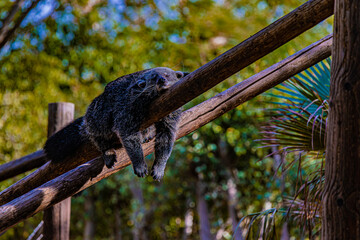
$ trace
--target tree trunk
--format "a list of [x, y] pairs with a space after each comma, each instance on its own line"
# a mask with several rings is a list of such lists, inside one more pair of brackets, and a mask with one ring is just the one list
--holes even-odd
[[240, 226], [237, 228], [238, 221], [236, 208], [237, 198], [236, 196], [237, 192], [236, 186], [232, 177], [229, 172], [228, 176], [227, 183], [228, 208], [229, 218], [230, 218], [232, 226], [233, 234], [233, 239], [236, 240], [243, 240], [242, 235], [242, 231]]
[[211, 233], [211, 228], [209, 218], [209, 214], [207, 204], [204, 198], [205, 192], [205, 188], [204, 183], [201, 182], [201, 180], [198, 180], [196, 184], [196, 188], [197, 206], [197, 210], [200, 222], [200, 239], [203, 240], [209, 240], [213, 239], [213, 237]]
[[193, 210], [190, 206], [191, 199], [188, 199], [186, 205], [188, 208], [185, 214], [184, 220], [185, 224], [183, 233], [182, 240], [186, 240], [189, 239], [191, 234], [192, 234], [193, 224], [193, 214], [194, 216]]
[[290, 240], [290, 235], [288, 230], [288, 226], [286, 222], [285, 222], [282, 227], [281, 233], [281, 237], [280, 240]]
[[331, 73], [330, 99], [329, 104], [330, 108], [328, 120], [327, 134], [325, 180], [325, 186], [323, 198], [323, 206], [322, 239], [360, 239], [360, 78], [360, 32], [359, 28], [360, 20], [360, 0], [336, 0], [335, 5], [333, 57]]
[[95, 239], [95, 231], [96, 227], [95, 220], [95, 200], [93, 192], [92, 188], [88, 189], [88, 194], [85, 198], [85, 201], [84, 208], [86, 216], [85, 223], [83, 238], [85, 240], [91, 240]]
[[118, 202], [115, 206], [114, 212], [115, 218], [115, 228], [114, 230], [115, 240], [122, 240], [122, 235], [121, 226], [122, 220], [121, 222], [120, 205]]
[[135, 210], [134, 215], [134, 221], [133, 238], [135, 240], [147, 240], [147, 234], [146, 234], [144, 225], [146, 221], [145, 222], [147, 212], [146, 211], [144, 203], [143, 193], [137, 179], [134, 178], [130, 183], [130, 189], [132, 193], [134, 199], [136, 199], [138, 203], [138, 208]]
[[221, 159], [221, 162], [224, 163], [226, 169], [227, 189], [227, 198], [229, 218], [232, 226], [233, 235], [233, 239], [236, 240], [242, 240], [242, 231], [240, 227], [240, 225], [237, 229], [238, 220], [237, 216], [236, 205], [238, 201], [237, 196], [237, 191], [234, 179], [231, 170], [232, 169], [231, 162], [231, 158], [229, 155], [228, 148], [228, 144], [224, 141], [220, 139], [218, 143], [219, 154]]

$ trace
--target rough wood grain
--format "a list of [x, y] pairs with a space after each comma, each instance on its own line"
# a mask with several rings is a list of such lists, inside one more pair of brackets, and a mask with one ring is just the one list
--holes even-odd
[[25, 193], [62, 174], [96, 157], [100, 154], [94, 146], [90, 145], [86, 145], [77, 150], [73, 156], [61, 163], [57, 163], [47, 162], [35, 171], [4, 190], [0, 194], [0, 205], [2, 205], [18, 197], [19, 197]]
[[40, 150], [35, 152], [18, 159], [12, 161], [4, 164], [0, 166], [0, 181], [2, 181], [13, 177], [19, 174], [24, 173], [33, 169], [41, 166], [46, 163], [47, 160], [45, 154], [43, 151], [44, 150]]
[[[327, 37], [278, 63], [273, 66], [234, 86], [226, 91], [190, 109], [183, 114], [177, 139], [193, 131], [226, 112], [234, 108], [239, 104], [254, 97], [281, 82], [322, 60], [330, 55], [332, 40], [331, 35]], [[112, 169], [107, 169], [100, 157], [94, 159], [73, 169], [58, 177], [0, 207], [0, 232], [6, 229], [20, 221], [31, 216], [47, 207], [60, 201], [90, 186], [127, 166], [131, 163], [125, 151], [123, 148], [117, 150], [117, 161], [115, 165]], [[154, 151], [154, 141], [151, 142], [143, 144], [144, 155], [147, 155]], [[164, 179], [166, 182], [166, 173]]]
[[[332, 14], [333, 10], [333, 0], [311, 0], [256, 34], [197, 70], [190, 74], [177, 84], [171, 88], [151, 106], [152, 113], [142, 127], [147, 127], [164, 116], [173, 111], [192, 99], [236, 72], [260, 58], [323, 20]], [[92, 145], [87, 145], [78, 150], [72, 157], [60, 164], [47, 163], [33, 173], [6, 189], [0, 193], [0, 205], [10, 201], [71, 169], [94, 158], [100, 154]]]
[[[48, 208], [44, 212], [43, 219], [44, 223], [43, 228], [43, 233], [44, 239], [53, 240], [68, 240], [70, 235], [70, 223], [71, 201], [70, 197]], [[55, 103], [50, 103], [48, 107], [48, 137], [60, 130], [69, 123], [73, 121], [74, 117], [74, 111], [75, 107], [73, 103], [61, 102]]]
[[328, 17], [333, 14], [333, 0], [310, 0], [249, 38], [191, 73], [173, 86], [150, 106], [149, 115], [142, 126], [147, 127], [153, 123], [172, 112], [219, 83], [262, 57], [273, 51], [284, 44], [317, 24]]
[[330, 98], [329, 103], [330, 109], [328, 119], [326, 153], [325, 180], [325, 185], [323, 203], [322, 234], [322, 239], [360, 239], [360, 0], [335, 0], [334, 34], [333, 55], [332, 61], [331, 72]]

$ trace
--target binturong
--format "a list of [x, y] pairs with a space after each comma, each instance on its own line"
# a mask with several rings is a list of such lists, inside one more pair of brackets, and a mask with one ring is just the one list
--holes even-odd
[[163, 177], [166, 163], [171, 153], [175, 139], [178, 124], [182, 110], [178, 109], [141, 132], [140, 127], [148, 113], [149, 105], [163, 92], [187, 74], [182, 72], [163, 67], [158, 67], [137, 72], [123, 76], [107, 84], [103, 93], [94, 99], [87, 109], [85, 116], [78, 118], [64, 128], [53, 135], [47, 140], [44, 146], [44, 150], [48, 158], [55, 162], [60, 162], [72, 154], [82, 145], [91, 142], [102, 153], [102, 157], [106, 166], [110, 169], [116, 161], [116, 153], [113, 148], [124, 147], [132, 163], [135, 174], [140, 177], [145, 177], [148, 173], [148, 167], [144, 160], [144, 156], [141, 144], [155, 137], [155, 159], [151, 171], [151, 175], [154, 180], [160, 181]]

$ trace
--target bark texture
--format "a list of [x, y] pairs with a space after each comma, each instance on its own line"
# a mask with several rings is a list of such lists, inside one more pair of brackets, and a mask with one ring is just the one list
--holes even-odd
[[360, 0], [335, 0], [335, 7], [333, 55], [331, 72], [330, 103], [330, 110], [328, 118], [326, 154], [325, 183], [323, 203], [322, 239], [360, 239], [360, 24]]
[[310, 0], [283, 17], [268, 26], [241, 43], [209, 62], [196, 70], [172, 86], [167, 93], [164, 94], [150, 106], [149, 115], [143, 125], [146, 127], [150, 126], [153, 122], [157, 121], [219, 83], [252, 63], [276, 49], [333, 14], [333, 0]]
[[0, 166], [0, 181], [2, 181], [13, 177], [19, 174], [24, 173], [33, 169], [41, 166], [46, 163], [47, 160], [45, 154], [42, 150], [40, 150], [20, 158], [4, 164]]
[[[70, 223], [71, 201], [71, 196], [45, 210], [43, 218], [44, 220], [43, 231], [44, 239], [51, 240], [68, 240], [70, 235]], [[73, 103], [60, 102], [58, 103], [49, 103], [48, 126], [48, 137], [60, 130], [74, 119], [74, 111], [75, 107]]]

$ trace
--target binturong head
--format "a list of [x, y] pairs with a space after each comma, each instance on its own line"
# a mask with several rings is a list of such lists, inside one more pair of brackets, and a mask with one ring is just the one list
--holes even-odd
[[169, 68], [163, 67], [159, 67], [146, 70], [143, 73], [136, 81], [137, 88], [144, 94], [149, 95], [157, 95], [165, 91], [169, 88], [175, 83], [183, 77], [189, 74], [184, 72], [179, 71], [175, 71]]

